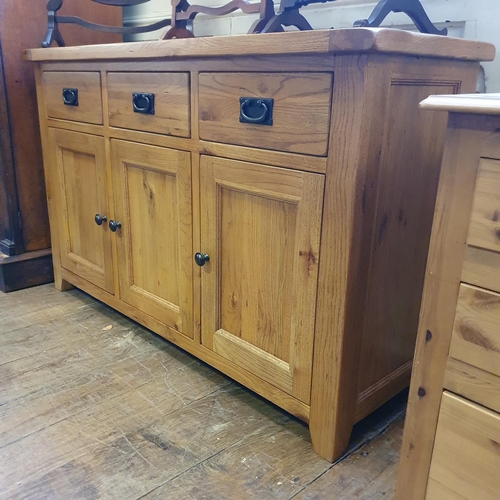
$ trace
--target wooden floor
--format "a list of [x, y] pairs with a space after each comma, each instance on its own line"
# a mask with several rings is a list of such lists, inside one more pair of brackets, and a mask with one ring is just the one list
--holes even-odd
[[315, 455], [311, 449], [307, 427], [299, 421], [187, 354], [78, 290], [59, 293], [50, 284], [0, 296], [0, 499], [139, 499], [198, 500], [365, 499], [392, 498], [403, 423], [404, 395], [399, 396], [356, 427], [351, 444], [352, 453], [334, 466]]

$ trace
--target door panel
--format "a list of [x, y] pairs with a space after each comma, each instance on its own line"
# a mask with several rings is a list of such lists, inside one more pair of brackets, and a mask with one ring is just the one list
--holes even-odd
[[121, 299], [133, 306], [138, 308], [167, 325], [192, 338], [193, 334], [192, 315], [192, 220], [191, 197], [191, 166], [189, 153], [158, 147], [115, 140], [111, 140], [111, 146], [116, 218], [123, 224], [117, 233], [120, 292]]
[[324, 176], [218, 158], [203, 156], [201, 162], [202, 253], [209, 253], [210, 260], [202, 269], [202, 343], [207, 347], [286, 392], [307, 403], [310, 398], [310, 388], [321, 218]]
[[61, 220], [59, 224], [61, 247], [61, 263], [63, 267], [111, 293], [114, 293], [111, 243], [108, 225], [104, 223], [99, 227], [95, 222], [95, 214], [108, 215], [108, 203], [106, 191], [106, 170], [105, 147], [103, 138], [86, 134], [55, 129], [49, 129], [50, 150], [54, 153], [53, 163], [58, 172], [61, 200]]

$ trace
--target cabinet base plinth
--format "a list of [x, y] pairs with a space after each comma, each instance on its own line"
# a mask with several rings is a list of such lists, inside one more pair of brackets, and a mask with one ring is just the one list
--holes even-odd
[[49, 249], [25, 253], [20, 255], [0, 257], [0, 290], [4, 293], [52, 282], [54, 279], [52, 259], [52, 251]]

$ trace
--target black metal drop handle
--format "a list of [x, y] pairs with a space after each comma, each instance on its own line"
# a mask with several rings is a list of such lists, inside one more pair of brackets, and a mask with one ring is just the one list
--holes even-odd
[[95, 217], [95, 223], [99, 226], [100, 226], [105, 222], [107, 221], [107, 217], [105, 216], [99, 215], [101, 214], [96, 214]]
[[194, 258], [196, 263], [199, 267], [203, 267], [205, 264], [206, 263], [210, 261], [209, 255], [208, 254], [204, 254], [197, 252], [199, 253], [196, 253]]
[[76, 88], [63, 88], [62, 93], [62, 97], [64, 105], [69, 106], [77, 106], [79, 105], [78, 98], [78, 89]]
[[118, 229], [122, 227], [122, 226], [121, 222], [110, 220], [109, 223], [109, 227], [112, 232], [116, 232], [117, 230]]
[[[246, 123], [268, 125], [272, 125], [273, 123], [272, 117], [273, 103], [273, 99], [242, 97], [240, 99], [240, 123]], [[250, 109], [253, 112], [249, 113]]]
[[155, 114], [154, 105], [154, 99], [155, 95], [151, 93], [132, 92], [132, 99], [133, 109], [135, 113], [150, 114]]

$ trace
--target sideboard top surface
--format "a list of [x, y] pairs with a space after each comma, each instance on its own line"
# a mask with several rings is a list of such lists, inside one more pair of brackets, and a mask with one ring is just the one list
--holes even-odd
[[493, 93], [491, 94], [473, 94], [451, 95], [434, 95], [430, 96], [420, 103], [420, 108], [423, 109], [439, 111], [440, 110], [445, 111], [467, 113], [491, 115], [500, 115], [500, 93]]
[[495, 56], [495, 48], [492, 44], [455, 38], [424, 34], [394, 29], [349, 28], [351, 29], [326, 30], [221, 36], [151, 41], [86, 46], [27, 49], [23, 53], [24, 59], [31, 61], [53, 61], [138, 59], [237, 56], [295, 54], [318, 54], [360, 52], [386, 53], [480, 61], [492, 61]]

